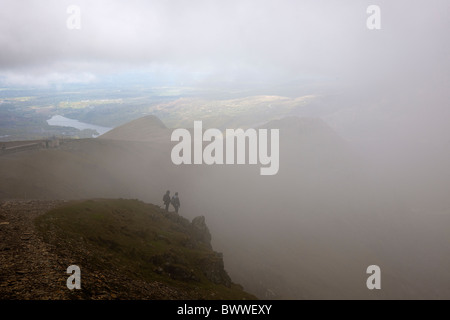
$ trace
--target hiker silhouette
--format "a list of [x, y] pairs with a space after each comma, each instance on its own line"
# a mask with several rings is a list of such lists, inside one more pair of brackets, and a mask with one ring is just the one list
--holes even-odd
[[180, 201], [178, 196], [178, 192], [175, 192], [175, 195], [172, 197], [171, 202], [175, 209], [175, 212], [178, 213], [178, 210], [180, 206]]
[[165, 206], [165, 210], [168, 211], [169, 205], [171, 201], [170, 192], [171, 191], [167, 190], [163, 197], [163, 201]]

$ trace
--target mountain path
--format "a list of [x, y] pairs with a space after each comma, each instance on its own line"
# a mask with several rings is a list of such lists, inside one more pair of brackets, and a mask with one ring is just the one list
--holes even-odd
[[61, 266], [57, 256], [50, 245], [44, 242], [35, 229], [33, 221], [37, 216], [63, 203], [63, 201], [15, 200], [1, 200], [0, 206], [0, 299], [62, 299], [67, 298], [67, 288], [65, 283], [68, 276], [65, 272], [67, 266]]

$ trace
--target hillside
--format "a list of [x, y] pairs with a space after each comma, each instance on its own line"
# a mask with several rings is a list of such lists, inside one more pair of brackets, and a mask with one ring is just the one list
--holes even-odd
[[105, 139], [117, 140], [132, 141], [147, 141], [165, 138], [165, 141], [170, 141], [170, 136], [171, 130], [167, 129], [163, 122], [159, 119], [153, 115], [149, 115], [126, 123], [107, 132], [98, 138]]
[[[256, 299], [251, 295], [245, 293], [239, 285], [233, 283], [224, 269], [222, 255], [213, 251], [210, 243], [211, 235], [203, 217], [196, 217], [192, 222], [172, 212], [166, 212], [154, 205], [135, 200], [118, 200], [96, 199], [70, 202], [54, 201], [4, 201], [0, 204], [2, 239], [2, 264], [0, 297], [10, 299], [176, 299]], [[78, 265], [81, 270], [82, 289], [71, 291], [65, 287], [66, 274], [65, 269], [70, 265]]]

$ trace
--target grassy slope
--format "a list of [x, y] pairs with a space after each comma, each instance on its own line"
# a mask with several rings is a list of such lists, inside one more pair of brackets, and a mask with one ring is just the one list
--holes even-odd
[[136, 200], [127, 200], [121, 199], [113, 200], [97, 199], [84, 201], [75, 201], [47, 213], [36, 220], [36, 226], [46, 240], [58, 248], [68, 250], [75, 256], [86, 255], [82, 260], [89, 261], [90, 268], [99, 269], [117, 270], [131, 278], [138, 278], [150, 283], [156, 281], [163, 283], [195, 298], [206, 299], [254, 299], [256, 298], [244, 292], [241, 286], [232, 283], [230, 287], [210, 281], [206, 275], [208, 266], [221, 264], [222, 257], [210, 249], [208, 245], [195, 240], [189, 228], [189, 221], [172, 213], [166, 214], [159, 207]]

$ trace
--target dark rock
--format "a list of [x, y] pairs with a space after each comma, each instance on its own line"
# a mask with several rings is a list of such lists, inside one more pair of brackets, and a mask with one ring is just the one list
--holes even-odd
[[189, 220], [185, 218], [174, 212], [164, 212], [165, 217], [174, 222], [185, 228], [188, 228], [190, 224]]
[[28, 271], [24, 270], [17, 270], [16, 273], [20, 275], [22, 275], [28, 273]]
[[160, 234], [159, 233], [156, 237], [156, 240], [164, 241], [168, 244], [172, 243], [171, 242], [170, 239]]
[[200, 242], [205, 244], [210, 248], [212, 248], [211, 243], [211, 235], [209, 230], [205, 222], [205, 217], [203, 216], [199, 216], [195, 218], [194, 218], [191, 224], [191, 231], [193, 239]]
[[194, 272], [181, 265], [166, 263], [163, 267], [164, 271], [168, 273], [171, 278], [175, 280], [189, 281], [191, 280], [195, 281], [199, 281], [199, 279], [195, 276]]
[[231, 283], [232, 283], [231, 279], [227, 273], [224, 268], [223, 255], [220, 253], [214, 252], [214, 254], [207, 257], [200, 262], [202, 270], [207, 279], [216, 284], [221, 284], [227, 287], [231, 287]]

